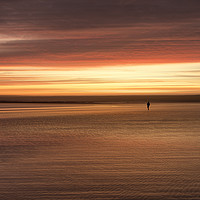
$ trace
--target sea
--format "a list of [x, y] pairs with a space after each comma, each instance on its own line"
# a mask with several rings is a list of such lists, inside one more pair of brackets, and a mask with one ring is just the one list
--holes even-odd
[[200, 200], [200, 103], [152, 103], [149, 112], [144, 104], [81, 104], [21, 103], [0, 103], [0, 200], [65, 200], [69, 199], [102, 200]]

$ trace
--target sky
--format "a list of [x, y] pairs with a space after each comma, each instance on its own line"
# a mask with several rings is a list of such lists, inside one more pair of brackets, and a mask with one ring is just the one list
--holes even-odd
[[83, 95], [150, 94], [200, 94], [200, 0], [194, 0], [47, 0], [0, 0], [0, 95]]

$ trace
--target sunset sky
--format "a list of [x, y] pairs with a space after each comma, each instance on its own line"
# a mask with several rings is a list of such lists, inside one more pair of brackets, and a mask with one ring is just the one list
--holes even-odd
[[133, 94], [200, 94], [200, 0], [194, 0], [47, 0], [0, 0], [0, 95], [88, 95]]

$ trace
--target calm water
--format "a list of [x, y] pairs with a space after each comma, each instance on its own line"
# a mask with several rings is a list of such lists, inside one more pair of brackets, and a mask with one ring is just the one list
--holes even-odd
[[200, 104], [152, 104], [151, 111], [147, 111], [145, 105], [79, 105], [23, 104], [0, 104], [0, 200], [42, 200], [85, 199], [103, 199], [158, 200], [164, 199], [171, 200], [200, 199]]

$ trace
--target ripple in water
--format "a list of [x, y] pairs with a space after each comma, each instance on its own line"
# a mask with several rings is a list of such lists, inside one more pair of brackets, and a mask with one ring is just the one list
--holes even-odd
[[200, 150], [200, 133], [200, 104], [166, 104], [164, 108], [161, 104], [153, 105], [149, 113], [143, 105], [76, 105], [33, 105], [29, 104], [22, 107], [21, 104], [12, 104], [12, 107], [1, 103], [0, 111], [0, 199], [11, 200], [35, 200], [92, 199], [126, 199], [135, 200], [144, 199], [151, 200], [162, 199], [173, 200], [200, 199]]

